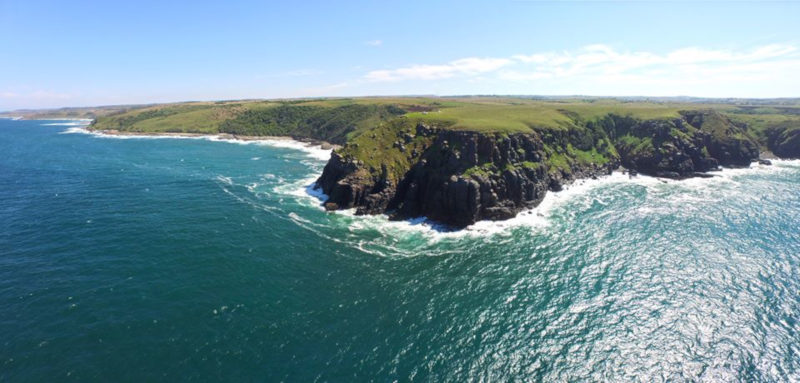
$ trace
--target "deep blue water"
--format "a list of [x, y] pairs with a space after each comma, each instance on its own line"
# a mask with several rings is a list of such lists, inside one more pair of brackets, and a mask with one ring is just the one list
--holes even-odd
[[656, 179], [615, 176], [552, 194], [537, 211], [503, 224], [482, 223], [464, 232], [441, 233], [420, 222], [388, 223], [384, 218], [325, 213], [305, 190], [326, 162], [306, 150], [252, 143], [217, 142], [206, 139], [124, 139], [62, 133], [75, 130], [56, 121], [0, 121], [0, 381], [459, 381], [625, 381], [799, 381], [800, 373], [800, 162], [725, 171], [717, 178], [664, 183]]

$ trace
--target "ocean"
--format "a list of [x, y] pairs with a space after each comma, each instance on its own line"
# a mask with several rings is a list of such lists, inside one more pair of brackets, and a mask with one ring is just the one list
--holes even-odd
[[541, 206], [508, 222], [481, 222], [463, 231], [447, 231], [422, 219], [392, 223], [384, 217], [325, 212], [311, 186], [326, 162], [327, 152], [290, 141], [239, 142], [214, 138], [130, 138], [86, 134], [79, 121], [0, 121], [0, 381], [285, 381], [289, 382], [332, 381], [799, 381], [800, 373], [800, 161], [789, 161], [721, 171], [715, 178], [674, 181], [619, 175], [576, 183], [563, 192], [549, 194]]

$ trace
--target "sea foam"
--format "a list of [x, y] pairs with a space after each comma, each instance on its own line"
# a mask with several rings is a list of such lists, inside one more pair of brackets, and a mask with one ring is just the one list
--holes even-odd
[[322, 149], [321, 145], [313, 144], [282, 137], [278, 138], [271, 138], [247, 140], [225, 137], [218, 135], [192, 135], [188, 136], [180, 135], [135, 135], [109, 134], [97, 131], [92, 131], [85, 128], [86, 124], [83, 124], [79, 127], [73, 127], [61, 132], [63, 134], [87, 134], [102, 138], [117, 139], [180, 139], [203, 140], [243, 145], [260, 145], [273, 147], [294, 149], [303, 152], [312, 158], [324, 161], [330, 159], [331, 149]]
[[[615, 185], [638, 185], [646, 188], [649, 193], [658, 193], [662, 189], [686, 188], [685, 192], [671, 193], [676, 202], [687, 203], [705, 203], [715, 201], [689, 192], [692, 191], [705, 191], [712, 192], [722, 184], [731, 183], [738, 183], [737, 178], [742, 176], [761, 173], [767, 174], [789, 170], [796, 170], [800, 165], [800, 160], [773, 160], [773, 165], [762, 165], [754, 163], [744, 168], [726, 168], [710, 173], [714, 176], [708, 178], [696, 177], [680, 180], [666, 179], [643, 175], [631, 176], [618, 172], [592, 179], [580, 179], [564, 186], [562, 190], [557, 192], [549, 191], [538, 206], [520, 211], [514, 218], [500, 221], [479, 221], [462, 229], [456, 229], [443, 225], [424, 217], [395, 221], [389, 220], [387, 215], [363, 216], [355, 216], [355, 209], [341, 210], [334, 213], [352, 217], [349, 229], [355, 231], [376, 230], [384, 235], [421, 234], [435, 240], [462, 237], [508, 235], [512, 229], [526, 227], [535, 231], [551, 226], [553, 212], [567, 204], [582, 198], [588, 198], [586, 205], [596, 202], [604, 205], [603, 200], [591, 194], [594, 190]], [[315, 205], [319, 207], [328, 196], [312, 194], [310, 186], [306, 192], [316, 198]]]

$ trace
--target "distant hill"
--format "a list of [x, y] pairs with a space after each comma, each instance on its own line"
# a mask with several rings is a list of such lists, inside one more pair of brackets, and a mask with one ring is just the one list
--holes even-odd
[[0, 117], [21, 117], [27, 119], [40, 119], [61, 118], [74, 119], [72, 118], [93, 119], [98, 117], [116, 113], [121, 113], [145, 107], [148, 105], [118, 105], [115, 106], [79, 107], [70, 107], [51, 109], [22, 109], [5, 112], [0, 113]]

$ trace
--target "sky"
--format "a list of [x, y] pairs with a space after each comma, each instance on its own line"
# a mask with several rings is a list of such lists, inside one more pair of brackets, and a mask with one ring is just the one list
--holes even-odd
[[81, 1], [0, 0], [0, 110], [228, 99], [313, 97], [329, 96], [511, 94], [536, 95], [751, 97], [800, 97], [800, 1], [684, 1], [404, 1]]

